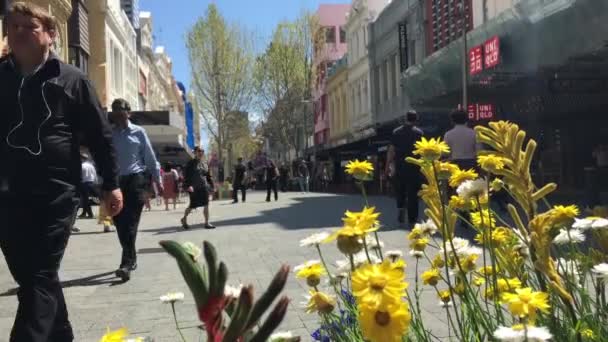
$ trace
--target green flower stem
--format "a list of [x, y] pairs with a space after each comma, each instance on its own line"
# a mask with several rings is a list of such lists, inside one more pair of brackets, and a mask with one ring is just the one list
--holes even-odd
[[368, 261], [371, 265], [372, 262], [371, 257], [370, 257], [368, 248], [366, 238], [364, 235], [363, 240], [364, 250]]
[[349, 254], [349, 259], [351, 266], [351, 271], [354, 272], [356, 268], [355, 267], [354, 259], [353, 254]]
[[[316, 248], [318, 252], [321, 262], [327, 273], [330, 283], [332, 286], [337, 296], [338, 296], [344, 300], [341, 291], [338, 291], [334, 279], [335, 279], [332, 275], [323, 256], [319, 244], [315, 244]], [[338, 305], [339, 309], [341, 309], [340, 304], [338, 301]]]
[[176, 314], [175, 306], [175, 302], [171, 302], [171, 305], [176, 328], [183, 342], [187, 342], [179, 326]]
[[[374, 236], [376, 240], [378, 247], [377, 251], [378, 257], [382, 260], [380, 261], [384, 261], [383, 254], [378, 235], [377, 231], [374, 231]], [[360, 186], [365, 203], [366, 207], [369, 207], [369, 203], [366, 190], [365, 185], [362, 181], [357, 183]], [[368, 258], [369, 260], [369, 255]]]

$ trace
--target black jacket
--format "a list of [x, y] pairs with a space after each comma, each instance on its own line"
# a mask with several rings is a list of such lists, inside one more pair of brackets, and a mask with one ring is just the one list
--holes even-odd
[[117, 189], [117, 166], [112, 140], [112, 131], [107, 119], [107, 113], [102, 109], [93, 86], [83, 73], [73, 66], [65, 64], [53, 55], [34, 73], [26, 78], [22, 76], [11, 55], [0, 59], [0, 160], [2, 164], [0, 168], [0, 182], [8, 183], [9, 190], [18, 194], [30, 192], [53, 193], [73, 188], [79, 185], [81, 177], [81, 164], [79, 150], [81, 145], [87, 146], [92, 154], [99, 173], [104, 181], [102, 188], [106, 190]]
[[415, 143], [422, 138], [423, 132], [421, 129], [415, 126], [407, 125], [403, 125], [394, 129], [391, 138], [391, 143], [394, 147], [395, 151], [394, 159], [397, 176], [410, 175], [419, 173], [419, 167], [405, 161], [406, 157], [412, 157]]
[[214, 189], [214, 183], [212, 178], [210, 172], [209, 168], [206, 162], [194, 158], [187, 163], [185, 168], [183, 185], [185, 189], [191, 186], [193, 187], [195, 191], [205, 190], [210, 191]]

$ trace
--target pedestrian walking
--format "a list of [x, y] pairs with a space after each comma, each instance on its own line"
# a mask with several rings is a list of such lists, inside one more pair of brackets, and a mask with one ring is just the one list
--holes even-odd
[[137, 269], [136, 239], [141, 216], [146, 199], [146, 193], [150, 187], [150, 176], [158, 186], [162, 194], [162, 182], [160, 178], [160, 168], [146, 132], [143, 128], [131, 123], [130, 118], [131, 106], [125, 99], [115, 99], [112, 104], [112, 112], [110, 118], [114, 126], [112, 135], [117, 154], [120, 175], [119, 182], [124, 198], [124, 209], [117, 215], [113, 217], [120, 243], [122, 247], [122, 255], [120, 264], [115, 274], [124, 281], [130, 280], [131, 272]]
[[165, 210], [168, 211], [169, 209], [169, 201], [172, 201], [174, 211], [177, 207], [178, 187], [179, 176], [177, 172], [173, 167], [171, 163], [166, 163], [163, 169], [162, 178], [163, 186], [163, 190], [162, 197], [164, 200], [165, 206]]
[[310, 174], [308, 167], [305, 160], [303, 159], [299, 162], [298, 169], [298, 179], [301, 191], [301, 192], [305, 193], [309, 192]]
[[283, 162], [280, 167], [279, 170], [279, 180], [281, 192], [285, 192], [287, 191], [289, 176], [289, 169], [285, 162]]
[[239, 157], [236, 165], [233, 172], [233, 204], [238, 203], [238, 192], [240, 189], [242, 196], [242, 202], [246, 202], [246, 192], [247, 188], [246, 184], [247, 180], [247, 167], [243, 163], [243, 158]]
[[96, 186], [97, 182], [97, 172], [95, 167], [86, 154], [81, 154], [81, 158], [82, 162], [81, 165], [82, 171], [81, 176], [82, 180], [80, 188], [80, 193], [82, 212], [79, 218], [82, 219], [90, 219], [94, 218], [90, 202], [90, 196], [97, 196]]
[[278, 180], [279, 172], [275, 164], [272, 160], [268, 159], [265, 170], [265, 174], [266, 184], [267, 193], [266, 202], [271, 202], [271, 191], [274, 192], [275, 201], [278, 201], [278, 197], [277, 184]]
[[464, 170], [472, 169], [476, 168], [476, 160], [477, 148], [476, 135], [474, 130], [467, 126], [468, 114], [463, 110], [457, 110], [451, 113], [451, 119], [454, 125], [455, 126], [444, 135], [444, 140], [450, 148], [450, 160]]
[[[418, 219], [419, 204], [418, 195], [422, 183], [420, 177], [419, 171], [416, 166], [405, 161], [407, 157], [413, 156], [414, 145], [423, 135], [423, 131], [416, 126], [418, 119], [418, 114], [414, 111], [410, 109], [400, 120], [402, 124], [393, 131], [391, 138], [391, 144], [389, 147], [385, 170], [387, 176], [394, 171], [394, 188], [398, 213], [398, 223], [404, 223], [405, 219], [406, 203], [407, 207], [408, 222], [412, 227]], [[390, 168], [395, 168], [392, 172]]]
[[203, 207], [204, 225], [205, 230], [217, 228], [209, 223], [209, 197], [215, 192], [214, 187], [214, 183], [210, 173], [209, 166], [204, 159], [204, 150], [199, 147], [195, 147], [194, 151], [195, 157], [187, 163], [185, 170], [184, 186], [189, 194], [190, 199], [190, 203], [181, 220], [182, 227], [186, 230], [190, 228], [187, 221], [189, 215], [195, 208]]
[[320, 176], [320, 180], [322, 189], [322, 191], [327, 192], [330, 180], [329, 170], [328, 169], [327, 165], [323, 164]]
[[117, 171], [110, 127], [91, 83], [79, 70], [62, 62], [51, 50], [58, 33], [58, 22], [46, 10], [30, 2], [13, 2], [5, 18], [11, 52], [0, 60], [0, 159], [2, 163], [0, 174], [0, 245], [11, 274], [19, 286], [17, 297], [19, 302], [9, 342], [46, 342], [51, 341], [72, 342], [74, 337], [58, 273], [71, 230], [77, 215], [79, 200], [78, 187], [81, 181], [80, 145], [88, 147], [104, 180], [102, 187], [111, 211], [114, 215], [122, 209], [122, 196], [117, 184]]

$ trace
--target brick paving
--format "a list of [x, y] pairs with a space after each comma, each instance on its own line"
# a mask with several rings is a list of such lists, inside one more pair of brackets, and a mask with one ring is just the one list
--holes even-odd
[[[151, 336], [157, 341], [179, 341], [170, 306], [159, 303], [159, 296], [170, 291], [183, 291], [187, 300], [177, 305], [178, 323], [190, 341], [203, 341], [192, 298], [176, 266], [176, 262], [159, 248], [158, 240], [170, 240], [200, 242], [207, 240], [217, 246], [219, 257], [228, 265], [230, 285], [253, 284], [257, 292], [265, 288], [282, 263], [294, 266], [317, 256], [315, 250], [299, 248], [299, 240], [315, 232], [338, 227], [341, 216], [346, 209], [359, 210], [362, 204], [361, 197], [310, 193], [306, 194], [293, 193], [281, 194], [278, 202], [266, 203], [261, 191], [249, 194], [248, 203], [233, 205], [226, 200], [212, 202], [212, 222], [219, 227], [214, 230], [203, 230], [197, 220], [202, 218], [202, 211], [192, 213], [190, 223], [194, 229], [185, 232], [178, 227], [182, 209], [166, 212], [163, 207], [154, 207], [152, 211], [144, 213], [138, 238], [139, 266], [128, 283], [122, 284], [112, 275], [120, 258], [120, 247], [115, 233], [104, 233], [94, 220], [78, 220], [76, 224], [82, 231], [72, 235], [60, 273], [76, 337], [77, 342], [98, 341], [107, 327], [116, 328], [126, 326], [134, 336]], [[292, 299], [287, 317], [279, 330], [289, 330], [303, 337], [303, 341], [310, 340], [309, 334], [318, 327], [316, 316], [304, 313], [300, 306], [306, 287], [291, 277], [284, 293]], [[0, 259], [0, 342], [7, 342], [16, 307], [15, 286], [4, 261]], [[386, 244], [385, 249], [399, 249], [406, 252], [407, 244], [404, 231], [390, 228], [395, 221], [396, 213], [392, 199], [384, 197], [371, 197], [370, 202], [382, 211], [385, 227], [379, 236]], [[436, 336], [445, 336], [445, 316], [437, 305], [436, 294], [426, 290], [422, 295], [423, 307]], [[324, 255], [329, 262], [342, 258], [334, 247], [326, 246]], [[414, 261], [407, 256], [408, 278], [412, 279]]]

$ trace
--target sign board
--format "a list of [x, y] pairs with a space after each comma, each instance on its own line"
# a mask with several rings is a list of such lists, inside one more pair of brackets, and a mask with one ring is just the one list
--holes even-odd
[[409, 67], [408, 39], [407, 28], [407, 23], [403, 22], [399, 24], [399, 45], [400, 67], [400, 71], [403, 72]]
[[500, 40], [498, 36], [494, 36], [488, 40], [483, 44], [484, 62], [484, 69], [492, 68], [496, 66], [500, 63]]
[[470, 75], [475, 75], [483, 71], [483, 48], [481, 45], [473, 48], [469, 51], [469, 65]]
[[496, 109], [494, 104], [482, 104], [477, 103], [473, 104], [468, 104], [468, 113], [470, 121], [491, 120], [495, 118]]

